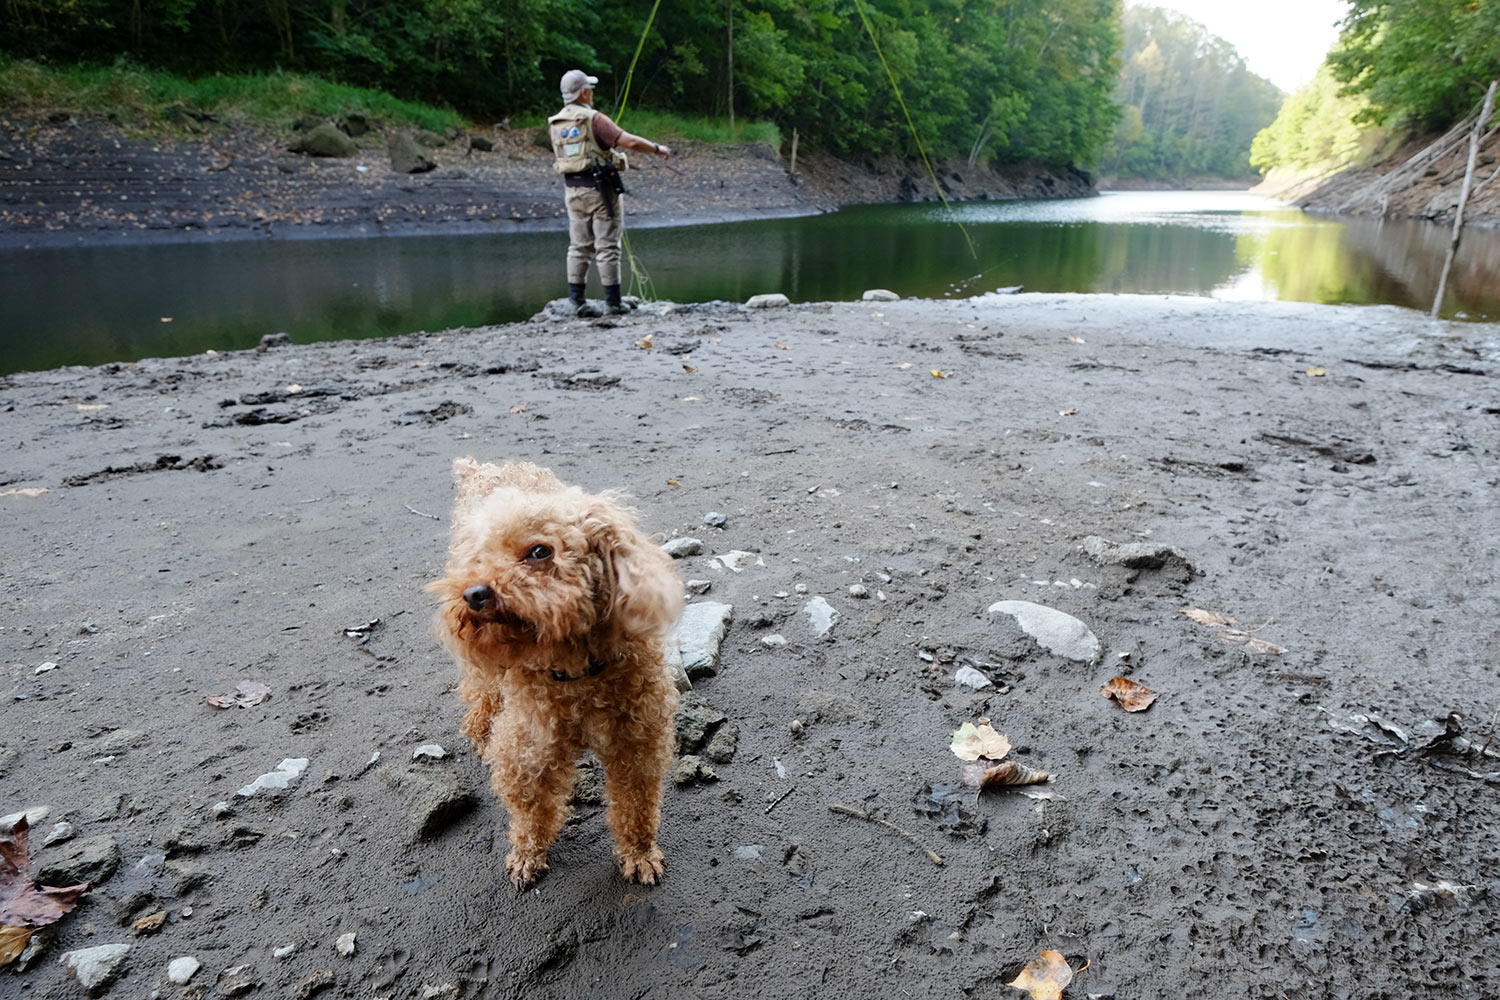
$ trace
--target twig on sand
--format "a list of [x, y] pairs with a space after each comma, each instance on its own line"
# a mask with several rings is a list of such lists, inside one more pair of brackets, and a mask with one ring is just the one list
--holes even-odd
[[795, 786], [792, 786], [767, 805], [764, 811], [767, 815], [782, 801], [796, 790]]
[[404, 504], [405, 508], [411, 513], [434, 520], [442, 520], [439, 516], [417, 510], [409, 505]]
[[838, 803], [832, 803], [827, 807], [832, 812], [871, 822], [891, 830], [924, 852], [935, 865], [942, 866], [945, 862], [941, 855], [927, 847], [915, 834], [886, 820], [873, 816], [866, 812]]

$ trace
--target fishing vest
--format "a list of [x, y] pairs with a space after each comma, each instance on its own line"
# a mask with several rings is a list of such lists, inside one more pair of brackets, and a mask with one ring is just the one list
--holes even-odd
[[569, 104], [548, 120], [550, 136], [555, 157], [554, 170], [561, 174], [574, 174], [590, 171], [597, 165], [612, 162], [609, 153], [599, 145], [593, 134], [592, 121], [597, 111], [593, 108], [577, 104]]

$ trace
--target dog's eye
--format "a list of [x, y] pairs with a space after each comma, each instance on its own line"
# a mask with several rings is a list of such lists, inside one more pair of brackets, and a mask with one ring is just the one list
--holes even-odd
[[534, 563], [544, 562], [552, 557], [554, 551], [551, 547], [544, 544], [536, 544], [527, 551], [525, 557], [526, 561]]

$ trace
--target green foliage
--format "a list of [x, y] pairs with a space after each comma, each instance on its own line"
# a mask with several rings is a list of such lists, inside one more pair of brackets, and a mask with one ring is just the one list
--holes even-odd
[[1330, 66], [1325, 62], [1312, 81], [1289, 98], [1273, 123], [1257, 135], [1251, 147], [1250, 162], [1264, 173], [1279, 166], [1303, 174], [1319, 174], [1362, 163], [1381, 142], [1385, 131], [1362, 126], [1356, 122], [1369, 106], [1365, 97], [1342, 94]]
[[650, 32], [644, 32], [653, 6], [642, 0], [593, 0], [589, 5], [545, 0], [3, 0], [8, 29], [0, 32], [0, 54], [55, 64], [113, 65], [121, 55], [139, 65], [192, 78], [220, 73], [269, 78], [279, 73], [315, 76], [462, 110], [480, 121], [555, 110], [557, 80], [565, 70], [579, 66], [601, 77], [596, 103], [607, 112], [620, 102], [636, 46], [645, 36], [630, 88], [628, 111], [649, 107], [694, 119], [763, 120], [783, 135], [796, 128], [804, 144], [848, 155], [915, 154], [915, 142], [860, 14], [866, 15], [927, 151], [935, 157], [967, 156], [974, 162], [1034, 160], [1088, 165], [1095, 162], [1119, 114], [1111, 98], [1118, 68], [1120, 0], [715, 0], [685, 0], [660, 6]]
[[127, 125], [144, 128], [164, 124], [166, 109], [178, 105], [228, 118], [240, 117], [288, 124], [304, 115], [339, 115], [360, 113], [390, 124], [413, 125], [439, 132], [462, 125], [464, 119], [454, 111], [401, 100], [381, 91], [338, 84], [299, 74], [262, 74], [216, 75], [190, 79], [163, 72], [149, 72], [126, 63], [105, 68], [75, 67], [48, 69], [29, 62], [0, 60], [0, 105], [17, 110], [58, 111], [73, 114], [112, 115]]
[[1247, 177], [1252, 173], [1249, 152], [1254, 136], [1274, 119], [1284, 96], [1272, 83], [1248, 71], [1234, 47], [1189, 18], [1160, 8], [1132, 7], [1125, 12], [1123, 64], [1115, 97], [1125, 109], [1100, 162], [1101, 171], [1115, 176], [1165, 179], [1194, 176]]
[[1358, 113], [1359, 121], [1397, 127], [1441, 128], [1463, 117], [1479, 104], [1488, 82], [1500, 76], [1500, 0], [1352, 0], [1338, 44], [1328, 58], [1334, 79], [1344, 84], [1344, 95], [1363, 95], [1369, 104]]

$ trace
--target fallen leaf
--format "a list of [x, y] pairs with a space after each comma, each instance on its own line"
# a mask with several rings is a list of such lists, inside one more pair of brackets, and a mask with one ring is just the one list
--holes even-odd
[[522, 402], [524, 403], [512, 405], [509, 409], [510, 413], [516, 414], [524, 412], [530, 403]]
[[944, 372], [937, 369], [931, 370], [931, 375], [936, 378], [946, 378], [951, 377], [951, 373]]
[[76, 404], [76, 410], [83, 412], [97, 411], [109, 408], [109, 404]]
[[1073, 980], [1073, 972], [1062, 954], [1052, 950], [1043, 950], [1040, 955], [1025, 967], [1016, 979], [1006, 985], [1029, 993], [1033, 1000], [1061, 1000], [1063, 991]]
[[137, 919], [132, 925], [132, 932], [138, 936], [146, 936], [154, 934], [161, 930], [165, 923], [168, 915], [164, 909]]
[[1104, 697], [1114, 699], [1127, 712], [1142, 712], [1155, 701], [1159, 695], [1143, 685], [1123, 677], [1116, 677], [1100, 687]]
[[1069, 342], [1077, 344], [1084, 344], [1087, 342], [1084, 338], [1075, 336], [1071, 336], [1067, 338]]
[[1007, 737], [997, 731], [985, 720], [978, 725], [967, 721], [954, 731], [950, 748], [955, 755], [966, 761], [974, 761], [983, 757], [998, 761], [1008, 753], [1011, 746]]
[[1252, 634], [1272, 623], [1273, 619], [1254, 629], [1231, 628], [1230, 626], [1239, 624], [1236, 620], [1217, 612], [1206, 611], [1199, 609], [1185, 609], [1181, 612], [1196, 622], [1214, 629], [1221, 640], [1228, 643], [1242, 645], [1251, 652], [1269, 655], [1282, 655], [1285, 649], [1258, 638]]
[[683, 370], [687, 373], [694, 373], [698, 371], [697, 367], [692, 365], [684, 364], [682, 366]]
[[1075, 407], [1058, 411], [1059, 416], [1069, 416], [1076, 415], [1078, 411]]
[[670, 479], [667, 481], [667, 485], [677, 486], [681, 484], [675, 479]]
[[34, 497], [50, 491], [48, 488], [36, 487], [30, 487], [28, 488], [16, 488], [0, 493], [0, 496], [19, 495]]
[[1182, 613], [1197, 623], [1212, 627], [1237, 623], [1234, 619], [1230, 618], [1218, 612], [1209, 611], [1200, 609], [1183, 609]]
[[1327, 374], [1326, 370], [1320, 367], [1314, 366], [1309, 366], [1306, 370], [1306, 374], [1313, 377], [1319, 377], [1326, 376]]
[[966, 787], [983, 791], [1002, 787], [1045, 783], [1051, 779], [1051, 773], [1011, 760], [994, 763], [977, 761], [963, 764], [960, 769], [961, 783]]
[[1231, 630], [1221, 635], [1221, 639], [1226, 642], [1243, 645], [1252, 652], [1268, 655], [1280, 655], [1286, 652], [1283, 648], [1238, 630]]
[[16, 926], [0, 926], [0, 967], [5, 966], [18, 957], [24, 950], [34, 932], [32, 928]]
[[36, 887], [29, 875], [28, 821], [23, 816], [6, 837], [0, 837], [0, 925], [10, 928], [19, 927], [37, 928], [52, 924], [73, 909], [80, 895], [88, 889], [88, 882], [65, 888]]
[[213, 696], [206, 699], [207, 704], [215, 708], [224, 709], [235, 707], [253, 707], [262, 703], [271, 697], [271, 689], [262, 683], [243, 679], [236, 687], [234, 695]]
[[635, 346], [643, 350], [651, 350], [654, 346], [651, 333], [633, 342]]
[[774, 346], [778, 349], [785, 351], [790, 350], [790, 347], [785, 342], [777, 341]]

